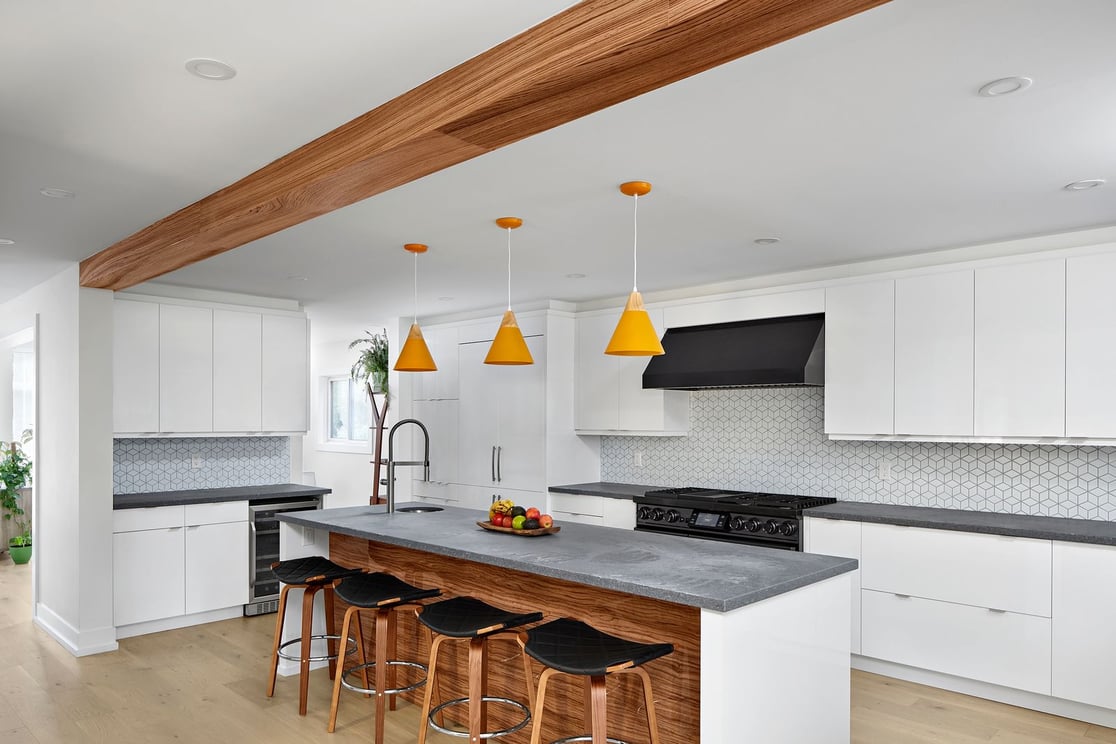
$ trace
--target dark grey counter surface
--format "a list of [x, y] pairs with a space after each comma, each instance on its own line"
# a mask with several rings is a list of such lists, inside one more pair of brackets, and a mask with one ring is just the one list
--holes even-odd
[[982, 512], [962, 510], [839, 501], [835, 504], [812, 508], [805, 512], [806, 516], [843, 520], [869, 522], [1019, 537], [1110, 545], [1116, 545], [1116, 522]]
[[857, 569], [856, 560], [753, 547], [692, 538], [662, 535], [574, 523], [562, 523], [560, 533], [537, 537], [525, 537], [483, 530], [475, 524], [488, 518], [484, 512], [452, 507], [430, 514], [385, 513], [385, 507], [362, 506], [278, 515], [280, 520], [332, 532], [482, 563], [717, 611], [729, 611]]
[[190, 504], [248, 500], [273, 496], [284, 497], [318, 496], [330, 493], [332, 489], [288, 483], [268, 485], [140, 493], [114, 494], [114, 509], [144, 508]]
[[591, 482], [565, 485], [549, 486], [549, 490], [558, 493], [583, 494], [611, 498], [631, 500], [634, 496], [642, 496], [648, 490], [663, 488], [662, 486], [641, 485], [611, 482]]

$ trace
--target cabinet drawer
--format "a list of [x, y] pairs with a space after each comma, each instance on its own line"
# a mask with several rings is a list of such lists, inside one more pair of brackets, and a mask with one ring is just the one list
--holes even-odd
[[866, 656], [1047, 695], [1051, 692], [1051, 619], [1008, 612], [997, 612], [982, 608], [864, 590], [862, 594], [862, 653]]
[[184, 526], [184, 506], [172, 506], [113, 510], [113, 533], [118, 533], [147, 530], [165, 529]]
[[581, 494], [553, 493], [552, 491], [549, 495], [549, 509], [552, 515], [558, 512], [565, 514], [571, 514], [600, 517], [604, 516], [604, 497]]
[[1051, 541], [864, 523], [862, 534], [862, 584], [864, 588], [969, 605], [1049, 617], [1051, 606]]
[[606, 526], [603, 516], [596, 516], [558, 510], [552, 510], [551, 515], [556, 525], [561, 527], [561, 523], [566, 522], [588, 524], [600, 526]]
[[207, 503], [185, 505], [185, 525], [191, 526], [232, 522], [246, 522], [248, 518], [248, 501], [243, 501]]

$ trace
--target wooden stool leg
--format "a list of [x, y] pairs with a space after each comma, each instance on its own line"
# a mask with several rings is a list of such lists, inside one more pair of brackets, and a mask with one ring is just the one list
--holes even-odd
[[[390, 652], [391, 659], [397, 658], [397, 654], [396, 631], [397, 627], [396, 618], [396, 612], [392, 611], [389, 616], [387, 634], [387, 646]], [[388, 689], [397, 689], [397, 669], [393, 666], [387, 667], [387, 679]], [[391, 695], [389, 699], [389, 710], [394, 711], [397, 709], [397, 695]]]
[[607, 725], [606, 676], [592, 676], [590, 683], [590, 694], [592, 706], [592, 744], [608, 744], [606, 735]]
[[270, 674], [266, 694], [267, 698], [274, 695], [279, 659], [278, 653], [281, 640], [286, 607], [287, 595], [289, 589], [288, 585], [284, 584], [281, 589], [277, 614], [275, 635], [272, 652]]
[[657, 722], [653, 698], [651, 681], [650, 676], [647, 671], [640, 667], [635, 667], [629, 671], [637, 673], [641, 677], [644, 693], [650, 744], [659, 744], [659, 740]]
[[[344, 674], [344, 668], [342, 663], [334, 678], [329, 720], [327, 732], [333, 733], [335, 729], [338, 709], [341, 685]], [[342, 633], [347, 637], [353, 616], [357, 614], [357, 620], [358, 628], [360, 623], [359, 614], [359, 608], [353, 607], [349, 607], [344, 617], [342, 627]], [[360, 656], [363, 657], [362, 646], [358, 640], [358, 648], [361, 652]]]
[[550, 678], [558, 671], [548, 667], [543, 670], [540, 676], [538, 689], [535, 706], [533, 710], [533, 723], [530, 744], [541, 744], [542, 716], [545, 704], [545, 700], [547, 685]]
[[[433, 702], [438, 653], [442, 642], [447, 638], [440, 635], [431, 640], [431, 649], [428, 661], [427, 683], [421, 712], [417, 744], [425, 744], [429, 725], [429, 715]], [[439, 720], [439, 725], [444, 725], [444, 721]]]
[[526, 632], [519, 632], [516, 639], [520, 649], [520, 654], [524, 670], [526, 690], [528, 698], [528, 707], [532, 712], [532, 716], [535, 708], [535, 692], [533, 682], [533, 676], [531, 664], [531, 657], [526, 653], [525, 648], [527, 637]]
[[376, 613], [375, 650], [375, 677], [376, 703], [374, 733], [374, 744], [383, 744], [386, 703], [388, 647], [387, 642], [389, 620], [393, 611], [380, 609]]
[[469, 740], [470, 744], [480, 744], [481, 739], [480, 735], [487, 730], [487, 710], [483, 698], [486, 692], [488, 668], [487, 647], [486, 639], [482, 636], [470, 638], [468, 661], [468, 694]]
[[307, 711], [307, 703], [310, 667], [311, 643], [314, 598], [320, 587], [319, 585], [311, 585], [304, 589], [301, 640], [300, 683], [299, 706], [299, 716], [305, 716]]
[[[340, 660], [340, 666], [343, 670], [344, 662], [344, 654], [347, 650], [347, 636], [339, 642], [331, 639], [327, 641], [327, 655], [339, 657], [328, 661], [329, 678], [334, 680], [338, 667], [338, 661]], [[334, 591], [332, 585], [327, 585], [323, 590], [326, 634], [331, 636], [336, 634], [336, 626], [334, 614]], [[339, 645], [342, 651], [339, 655], [338, 649]]]
[[[360, 671], [363, 688], [370, 689], [370, 683], [367, 667], [364, 665], [368, 662], [364, 642], [364, 631], [362, 622], [358, 611], [355, 629], [356, 637], [355, 637], [358, 661], [358, 665], [361, 667]], [[363, 695], [366, 699], [371, 697], [370, 692]]]

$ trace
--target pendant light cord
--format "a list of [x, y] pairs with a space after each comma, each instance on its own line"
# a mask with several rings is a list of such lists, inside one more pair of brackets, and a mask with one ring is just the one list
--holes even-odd
[[637, 283], [638, 251], [638, 202], [639, 194], [633, 195], [633, 292], [638, 291]]
[[418, 252], [413, 253], [414, 259], [414, 287], [413, 304], [414, 314], [413, 323], [417, 326], [417, 266]]
[[511, 238], [512, 228], [508, 227], [507, 230], [507, 310], [511, 311]]

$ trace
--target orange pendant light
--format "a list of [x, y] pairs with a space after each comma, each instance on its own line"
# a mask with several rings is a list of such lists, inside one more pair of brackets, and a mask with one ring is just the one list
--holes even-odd
[[623, 182], [620, 186], [621, 193], [633, 197], [633, 289], [611, 338], [605, 350], [605, 354], [623, 356], [655, 356], [664, 354], [664, 350], [643, 303], [642, 297], [638, 290], [636, 278], [637, 272], [637, 219], [638, 198], [651, 192], [651, 184], [644, 181]]
[[414, 278], [414, 319], [398, 358], [394, 366], [394, 370], [404, 372], [419, 372], [436, 371], [437, 368], [417, 322], [417, 261], [418, 255], [427, 251], [428, 247], [423, 244], [412, 243], [404, 245], [404, 249], [415, 256]]
[[495, 221], [497, 225], [507, 231], [508, 305], [491, 346], [484, 360], [484, 364], [503, 365], [533, 365], [533, 359], [511, 307], [511, 231], [522, 226], [523, 221], [516, 217], [501, 217]]

